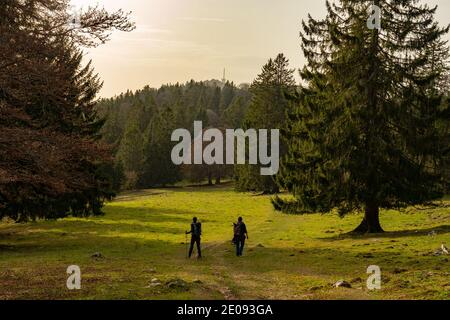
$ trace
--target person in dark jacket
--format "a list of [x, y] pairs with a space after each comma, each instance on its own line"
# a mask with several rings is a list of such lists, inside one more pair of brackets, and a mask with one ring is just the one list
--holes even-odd
[[236, 253], [237, 257], [242, 256], [245, 243], [245, 240], [249, 238], [247, 229], [242, 217], [238, 217], [238, 222], [239, 223], [235, 224], [235, 237], [234, 239], [236, 247]]
[[194, 246], [196, 243], [198, 256], [199, 260], [202, 256], [201, 255], [201, 235], [202, 231], [201, 228], [201, 224], [195, 216], [192, 223], [191, 224], [191, 231], [185, 233], [187, 234], [191, 234], [191, 242], [189, 252], [189, 258], [191, 258], [193, 252]]

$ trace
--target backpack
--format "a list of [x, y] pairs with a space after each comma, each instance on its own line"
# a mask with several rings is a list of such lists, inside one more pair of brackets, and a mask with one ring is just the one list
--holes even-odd
[[240, 231], [240, 227], [239, 224], [233, 223], [233, 236], [232, 243], [235, 244], [237, 243], [239, 236]]
[[240, 226], [242, 226], [238, 223], [239, 224], [234, 223], [234, 230], [233, 228], [234, 233], [234, 237], [239, 237], [240, 235], [240, 228], [241, 230]]
[[192, 235], [197, 237], [201, 236], [202, 231], [201, 230], [201, 223], [197, 222], [199, 223], [195, 223], [191, 224], [193, 225], [193, 231]]

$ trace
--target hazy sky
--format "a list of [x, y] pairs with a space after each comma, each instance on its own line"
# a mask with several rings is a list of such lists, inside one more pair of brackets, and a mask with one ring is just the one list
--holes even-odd
[[[99, 4], [109, 10], [121, 8], [126, 11], [132, 11], [132, 19], [137, 23], [137, 29], [130, 33], [114, 33], [109, 43], [88, 51], [87, 58], [92, 59], [96, 70], [104, 81], [104, 87], [101, 93], [102, 97], [108, 97], [130, 89], [139, 89], [146, 85], [157, 87], [166, 83], [183, 83], [191, 79], [200, 80], [221, 79], [224, 67], [226, 70], [226, 78], [237, 83], [250, 82], [256, 77], [264, 63], [282, 51], [290, 60], [292, 68], [300, 68], [303, 64], [299, 36], [301, 20], [306, 18], [309, 12], [313, 17], [323, 17], [325, 13], [325, 0], [125, 0], [71, 0], [75, 5], [80, 6]], [[438, 19], [443, 24], [450, 23], [450, 0], [428, 0], [429, 5], [439, 4]]]

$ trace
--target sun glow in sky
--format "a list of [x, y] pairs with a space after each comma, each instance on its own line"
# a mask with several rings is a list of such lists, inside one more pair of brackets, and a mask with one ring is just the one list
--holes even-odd
[[[301, 68], [304, 62], [301, 52], [299, 34], [302, 19], [306, 19], [309, 12], [314, 17], [323, 17], [325, 13], [325, 0], [126, 0], [72, 0], [73, 4], [79, 7], [98, 4], [108, 10], [121, 9], [132, 12], [131, 18], [136, 22], [137, 29], [130, 33], [115, 32], [108, 43], [97, 48], [87, 50], [87, 59], [92, 59], [96, 70], [104, 81], [104, 87], [100, 96], [109, 97], [131, 89], [139, 89], [146, 85], [156, 87], [168, 83], [185, 82], [191, 79], [199, 80], [220, 79], [224, 68], [226, 68], [227, 78], [238, 84], [245, 82], [250, 83], [256, 77], [264, 63], [282, 51], [290, 60], [292, 68]], [[429, 5], [439, 4], [437, 19], [444, 25], [450, 21], [450, 0], [428, 0]]]

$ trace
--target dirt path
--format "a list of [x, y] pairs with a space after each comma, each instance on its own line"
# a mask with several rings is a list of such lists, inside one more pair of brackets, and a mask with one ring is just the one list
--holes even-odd
[[222, 248], [229, 244], [226, 242], [224, 243], [213, 243], [208, 245], [204, 247], [203, 252], [207, 252], [205, 253], [214, 260], [212, 264], [212, 271], [213, 275], [217, 278], [217, 290], [223, 295], [225, 300], [239, 300], [239, 295], [230, 288], [230, 282], [234, 288], [237, 286], [232, 275], [227, 271], [226, 264], [224, 257], [228, 250]]

